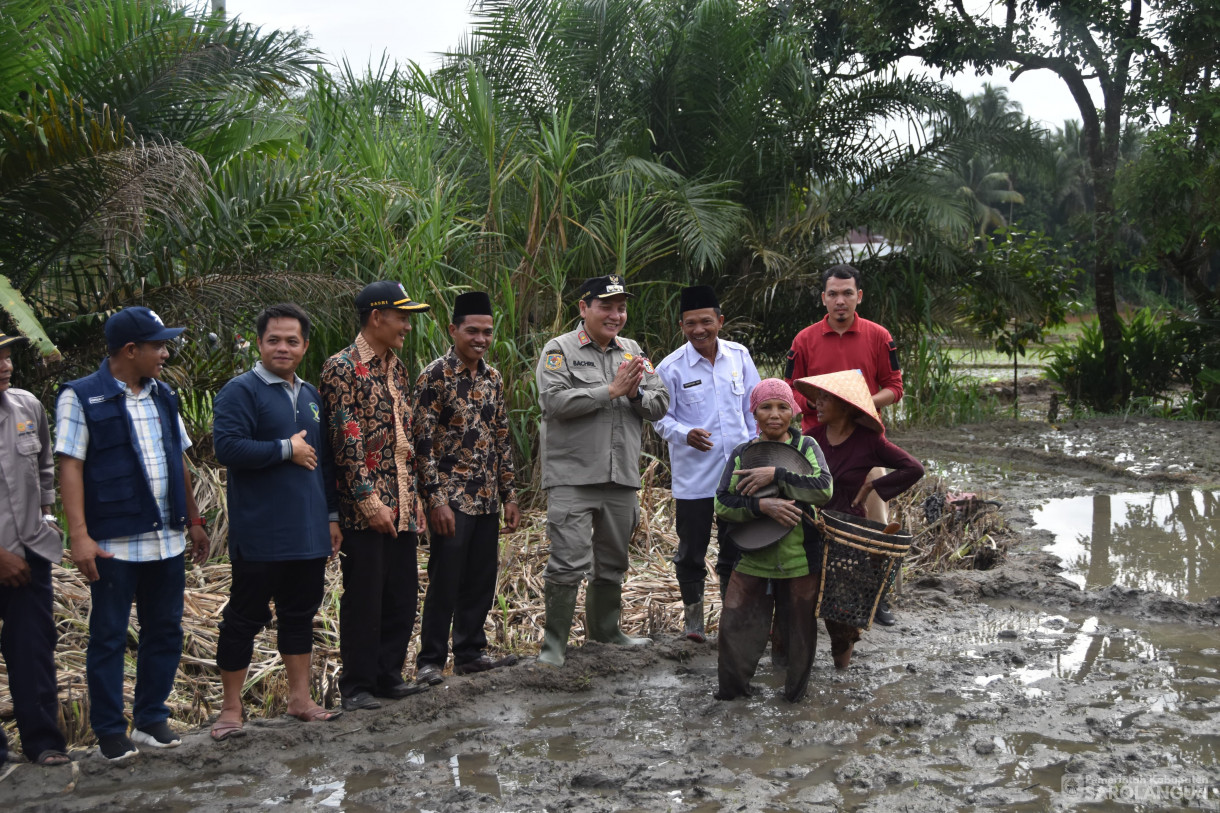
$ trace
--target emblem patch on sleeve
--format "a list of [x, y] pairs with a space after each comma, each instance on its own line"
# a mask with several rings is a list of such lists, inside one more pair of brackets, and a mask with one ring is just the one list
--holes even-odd
[[643, 358], [643, 366], [645, 371], [650, 374], [655, 373], [655, 369], [651, 363], [647, 358]]
[[545, 370], [551, 372], [558, 371], [563, 366], [564, 357], [562, 353], [550, 353], [546, 355], [544, 366]]

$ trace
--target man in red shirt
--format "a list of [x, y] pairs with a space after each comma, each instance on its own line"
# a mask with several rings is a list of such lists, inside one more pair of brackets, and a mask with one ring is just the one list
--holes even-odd
[[[855, 369], [861, 370], [877, 410], [897, 402], [903, 395], [902, 375], [893, 338], [887, 329], [856, 314], [856, 310], [863, 297], [859, 270], [847, 263], [829, 267], [823, 274], [822, 301], [828, 312], [824, 319], [800, 331], [795, 338], [788, 354], [784, 377], [789, 386], [797, 379]], [[802, 412], [802, 433], [809, 434], [818, 424], [816, 409], [794, 388], [795, 399]], [[865, 508], [867, 517], [885, 523], [888, 519], [888, 513], [884, 502], [874, 493], [869, 495]], [[896, 622], [884, 597], [874, 617], [879, 624], [890, 626]], [[878, 467], [869, 473], [869, 482], [887, 473]]]
[[[862, 371], [878, 410], [900, 400], [903, 394], [902, 375], [893, 338], [887, 329], [856, 314], [856, 310], [863, 297], [859, 271], [851, 265], [839, 264], [824, 271], [822, 301], [828, 312], [824, 319], [800, 331], [795, 338], [788, 354], [784, 378], [790, 386], [795, 379], [855, 369]], [[798, 391], [795, 398], [802, 411], [802, 432], [806, 434], [818, 425], [815, 410]]]

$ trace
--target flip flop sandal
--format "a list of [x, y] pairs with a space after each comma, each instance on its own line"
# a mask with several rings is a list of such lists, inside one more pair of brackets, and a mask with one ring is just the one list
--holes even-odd
[[329, 710], [321, 707], [317, 707], [302, 714], [294, 715], [290, 715], [301, 721], [307, 723], [314, 722], [328, 722], [336, 719], [343, 714], [343, 710]]
[[69, 755], [62, 751], [54, 749], [49, 749], [39, 754], [35, 762], [38, 765], [48, 767], [56, 767], [71, 763]]
[[210, 736], [213, 741], [220, 742], [232, 738], [244, 737], [246, 733], [244, 729], [242, 721], [226, 720], [222, 720], [218, 719], [213, 725], [210, 731]]

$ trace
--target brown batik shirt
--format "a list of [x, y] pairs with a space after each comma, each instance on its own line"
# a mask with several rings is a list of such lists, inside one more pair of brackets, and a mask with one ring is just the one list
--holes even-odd
[[516, 502], [510, 433], [506, 413], [502, 379], [498, 371], [480, 359], [476, 371], [467, 371], [452, 346], [448, 353], [427, 366], [417, 380], [417, 398], [414, 410], [413, 429], [420, 486], [429, 508], [445, 505], [468, 515], [483, 515], [498, 512], [501, 503]]
[[409, 384], [405, 366], [391, 348], [380, 358], [362, 335], [358, 335], [354, 343], [328, 359], [323, 366], [319, 388], [326, 413], [327, 429], [335, 464], [341, 526], [354, 529], [369, 529], [368, 519], [386, 505], [395, 513], [398, 531], [419, 532], [415, 519], [415, 464], [411, 433], [411, 412], [408, 402]]

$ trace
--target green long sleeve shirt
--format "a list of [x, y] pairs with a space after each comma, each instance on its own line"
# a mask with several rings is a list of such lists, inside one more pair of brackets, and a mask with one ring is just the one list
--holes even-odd
[[[779, 489], [779, 497], [794, 500], [808, 513], [813, 514], [813, 507], [823, 505], [830, 500], [833, 493], [833, 481], [819, 446], [811, 437], [803, 436], [797, 429], [791, 429], [789, 443], [800, 451], [812, 467], [812, 473], [803, 475], [780, 468], [776, 469], [775, 480]], [[806, 531], [811, 529], [806, 519], [793, 527], [777, 543], [755, 551], [743, 551], [736, 569], [745, 574], [763, 578], [796, 578], [809, 574], [808, 558], [805, 551]], [[733, 473], [742, 468], [740, 461], [742, 452], [753, 440], [736, 446], [722, 474], [715, 500], [715, 513], [730, 523], [739, 523], [763, 517], [758, 497], [739, 495], [737, 488], [740, 477]]]

